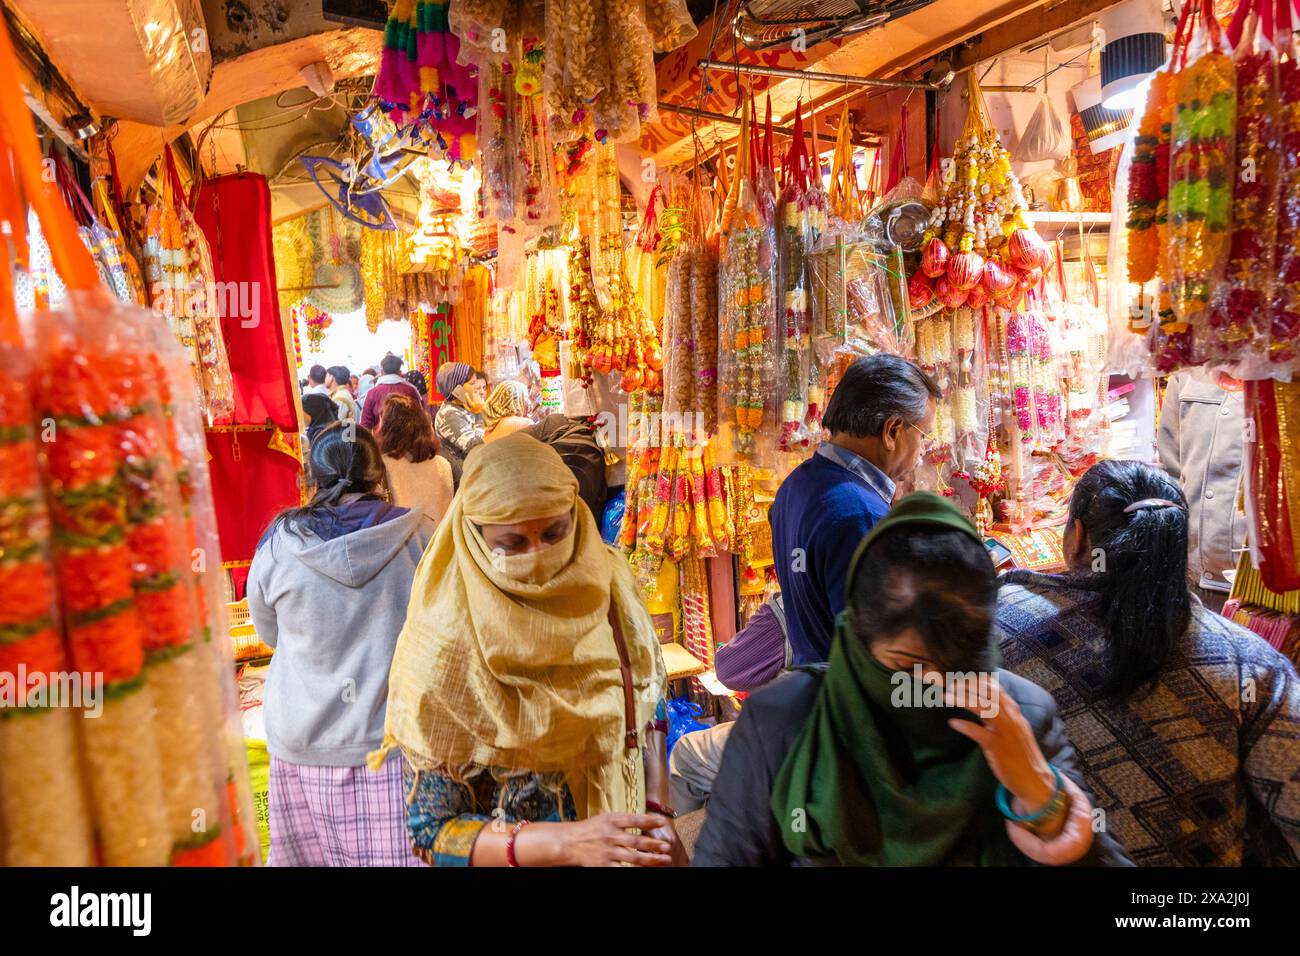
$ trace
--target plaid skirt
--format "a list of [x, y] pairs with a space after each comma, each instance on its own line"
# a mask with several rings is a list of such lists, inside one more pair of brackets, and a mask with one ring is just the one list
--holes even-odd
[[270, 756], [268, 805], [270, 839], [268, 866], [358, 867], [377, 866], [425, 866], [413, 853], [407, 835], [405, 797], [402, 781], [403, 761], [399, 753], [389, 758], [377, 774], [366, 767], [338, 767], [297, 765]]

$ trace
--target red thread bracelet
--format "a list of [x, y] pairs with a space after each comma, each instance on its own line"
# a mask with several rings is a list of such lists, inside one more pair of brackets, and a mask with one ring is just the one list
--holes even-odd
[[514, 826], [506, 844], [506, 855], [508, 867], [515, 868], [520, 866], [515, 855], [515, 843], [518, 836], [521, 831], [531, 821], [525, 820], [520, 820]]
[[665, 808], [656, 801], [646, 800], [646, 811], [656, 813], [674, 820], [677, 814], [670, 808]]

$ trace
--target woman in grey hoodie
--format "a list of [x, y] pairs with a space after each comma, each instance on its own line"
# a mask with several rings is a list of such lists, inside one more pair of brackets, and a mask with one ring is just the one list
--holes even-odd
[[389, 505], [380, 450], [369, 430], [339, 422], [324, 429], [310, 447], [310, 470], [317, 491], [308, 506], [281, 513], [263, 536], [251, 566], [247, 588], [251, 618], [259, 637], [275, 650], [268, 675], [264, 708], [270, 766], [269, 785], [270, 865], [345, 866], [419, 865], [406, 839], [401, 757], [395, 752], [377, 774], [367, 769], [365, 755], [382, 743], [389, 670], [397, 638], [402, 627], [414, 573], [435, 526], [423, 513]]

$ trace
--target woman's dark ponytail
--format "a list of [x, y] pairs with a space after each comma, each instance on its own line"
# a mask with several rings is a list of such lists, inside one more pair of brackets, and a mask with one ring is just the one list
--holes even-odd
[[317, 490], [306, 506], [285, 510], [274, 520], [272, 528], [283, 528], [290, 533], [300, 535], [299, 526], [332, 513], [344, 496], [351, 493], [370, 494], [386, 494], [386, 475], [377, 441], [369, 430], [350, 422], [335, 422], [320, 431], [310, 446], [309, 475]]
[[1071, 500], [1070, 521], [1081, 520], [1092, 552], [1087, 558], [1101, 592], [1099, 603], [1106, 630], [1108, 657], [1101, 693], [1122, 701], [1144, 687], [1152, 687], [1190, 621], [1191, 603], [1188, 581], [1188, 515], [1186, 501], [1176, 482], [1163, 472], [1137, 461], [1103, 461], [1092, 467], [1078, 482]]

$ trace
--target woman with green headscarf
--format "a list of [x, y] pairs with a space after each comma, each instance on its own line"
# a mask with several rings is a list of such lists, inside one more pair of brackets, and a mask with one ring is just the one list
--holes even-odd
[[728, 743], [693, 860], [694, 865], [933, 865], [1128, 864], [1121, 848], [1103, 832], [1094, 832], [1092, 806], [1051, 695], [1035, 684], [999, 669], [992, 625], [997, 589], [995, 570], [979, 536], [953, 502], [921, 492], [901, 501], [863, 540], [849, 569], [848, 606], [839, 620], [828, 663], [795, 671], [749, 697]]

